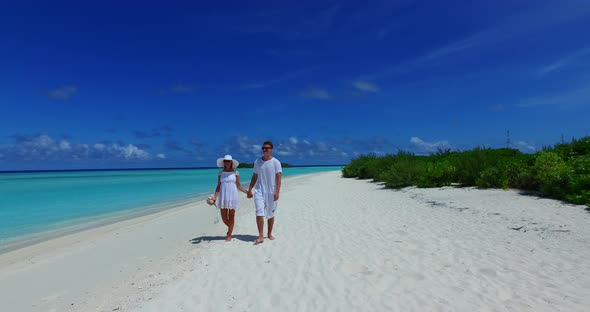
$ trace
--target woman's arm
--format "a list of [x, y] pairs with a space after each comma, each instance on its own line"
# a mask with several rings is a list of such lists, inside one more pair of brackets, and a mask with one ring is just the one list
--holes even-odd
[[236, 184], [238, 189], [242, 192], [247, 194], [249, 192], [244, 188], [243, 188], [240, 182], [240, 178], [239, 175], [236, 175]]
[[220, 190], [221, 183], [220, 181], [221, 175], [218, 176], [218, 181], [214, 196], [215, 201], [216, 200], [219, 194]]

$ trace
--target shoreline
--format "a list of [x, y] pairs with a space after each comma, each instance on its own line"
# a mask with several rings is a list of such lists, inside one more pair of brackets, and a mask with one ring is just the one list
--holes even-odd
[[[56, 227], [31, 234], [8, 238], [0, 242], [0, 255], [4, 254], [61, 237], [71, 235], [128, 220], [162, 212], [168, 210], [172, 210], [193, 203], [204, 202], [210, 193], [206, 192], [197, 194], [182, 196], [178, 198], [167, 200], [158, 203], [130, 208], [119, 211], [86, 218], [72, 220], [64, 222], [65, 226], [53, 225]], [[317, 173], [307, 173], [298, 175], [284, 177], [284, 179], [316, 174]], [[120, 171], [124, 169], [109, 169], [107, 170], [81, 170], [84, 171]], [[146, 170], [168, 170], [156, 168]], [[248, 188], [248, 184], [241, 183], [244, 187]], [[136, 169], [140, 171], [146, 169]], [[194, 168], [185, 168], [189, 170]]]
[[[44, 249], [42, 245], [52, 241], [58, 241], [62, 239], [68, 242], [79, 241], [76, 236], [91, 236], [138, 223], [148, 221], [153, 218], [180, 210], [188, 209], [197, 206], [201, 206], [206, 200], [209, 193], [187, 196], [174, 200], [170, 200], [156, 204], [127, 209], [123, 211], [113, 213], [106, 215], [97, 216], [98, 220], [93, 218], [74, 224], [61, 228], [44, 231], [22, 237], [17, 238], [9, 243], [0, 245], [0, 267], [8, 263], [13, 263], [16, 261], [3, 262], [3, 257], [10, 256], [13, 254], [21, 253], [28, 256], [38, 253], [40, 249]], [[310, 173], [292, 176], [284, 177], [283, 181], [321, 174], [321, 173]], [[58, 247], [66, 243], [57, 243]], [[210, 209], [218, 209], [213, 207], [206, 207]], [[247, 184], [242, 183], [243, 186], [248, 187]], [[36, 245], [40, 245], [38, 249]]]
[[[219, 233], [222, 226], [217, 208], [208, 205], [203, 200], [110, 224], [80, 231], [0, 254], [0, 300], [6, 309], [12, 311], [112, 311], [111, 308], [98, 308], [112, 305], [117, 301], [143, 294], [149, 289], [181, 277], [180, 263], [188, 263], [188, 259], [196, 257], [192, 253], [202, 249], [196, 241]], [[321, 173], [307, 174], [285, 177], [284, 185], [306, 180]], [[238, 214], [249, 213], [253, 205], [244, 195], [240, 200], [241, 204]]]
[[121, 222], [154, 214], [182, 207], [198, 201], [204, 201], [208, 196], [204, 194], [202, 195], [196, 195], [186, 196], [181, 199], [170, 200], [155, 204], [137, 207], [115, 212], [82, 219], [70, 220], [71, 224], [37, 232], [33, 234], [6, 239], [0, 246], [0, 255], [62, 237], [70, 235], [74, 235], [81, 232], [98, 228]]

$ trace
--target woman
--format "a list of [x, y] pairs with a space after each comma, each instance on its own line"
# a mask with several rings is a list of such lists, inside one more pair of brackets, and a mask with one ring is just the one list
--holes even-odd
[[238, 190], [247, 194], [247, 190], [242, 187], [240, 181], [238, 171], [235, 170], [239, 164], [238, 160], [233, 159], [231, 155], [225, 155], [225, 157], [217, 160], [217, 167], [223, 167], [223, 170], [219, 172], [218, 178], [218, 182], [214, 197], [217, 207], [220, 208], [221, 216], [223, 222], [228, 228], [226, 242], [231, 241], [234, 224], [235, 210], [238, 206]]

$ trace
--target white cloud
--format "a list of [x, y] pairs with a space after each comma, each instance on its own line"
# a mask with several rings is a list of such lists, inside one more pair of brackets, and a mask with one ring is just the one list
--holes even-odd
[[427, 152], [425, 153], [435, 152], [440, 148], [449, 148], [450, 146], [447, 141], [427, 142], [423, 140], [418, 137], [411, 137], [410, 142], [417, 150], [418, 153], [422, 153]]
[[71, 149], [71, 145], [68, 141], [64, 140], [61, 140], [59, 144], [59, 148], [64, 151], [70, 150]]
[[315, 88], [311, 88], [307, 90], [300, 93], [301, 96], [310, 98], [321, 99], [331, 99], [331, 95], [324, 89]]
[[364, 92], [370, 92], [375, 93], [379, 91], [379, 90], [378, 86], [370, 82], [362, 80], [357, 80], [353, 82], [353, 86], [357, 89]]
[[49, 91], [47, 95], [49, 97], [56, 100], [69, 100], [77, 91], [77, 87], [72, 85], [67, 85], [54, 90]]
[[[449, 56], [458, 54], [462, 52], [476, 48], [483, 48], [511, 40], [527, 36], [531, 34], [541, 33], [546, 30], [561, 24], [578, 19], [584, 18], [590, 15], [590, 7], [585, 0], [573, 0], [541, 6], [543, 5], [536, 6], [530, 10], [515, 14], [503, 21], [484, 30], [454, 41], [409, 60], [386, 67], [382, 70], [368, 75], [363, 75], [362, 78], [367, 79], [376, 79], [398, 74], [402, 74], [425, 68], [436, 63]], [[550, 72], [562, 66], [558, 64], [554, 69], [548, 68]]]
[[422, 62], [433, 60], [470, 48], [476, 45], [477, 41], [478, 35], [464, 38], [441, 47], [434, 50], [422, 56], [419, 60]]
[[102, 143], [88, 144], [75, 144], [63, 139], [57, 142], [44, 133], [39, 135], [25, 136], [15, 136], [15, 144], [1, 147], [1, 151], [5, 156], [7, 155], [16, 160], [33, 160], [37, 161], [52, 160], [67, 160], [94, 159], [117, 160], [147, 160], [151, 159], [150, 154], [144, 150], [132, 144], [124, 145], [116, 144], [106, 145]]
[[330, 150], [328, 145], [326, 143], [322, 142], [318, 142], [317, 144], [316, 142], [316, 146], [318, 150], [318, 151], [322, 152], [326, 152]]
[[536, 147], [534, 144], [523, 141], [518, 141], [514, 143], [514, 145], [515, 147], [523, 152], [534, 152], [536, 151]]
[[144, 160], [149, 159], [149, 153], [141, 149], [134, 145], [130, 144], [126, 146], [120, 146], [116, 144], [112, 146], [111, 147], [114, 152], [118, 152], [124, 159], [137, 159]]
[[563, 92], [551, 95], [531, 97], [523, 100], [518, 103], [518, 107], [529, 107], [550, 106], [563, 108], [567, 108], [585, 106], [590, 106], [590, 83], [589, 85], [575, 89], [568, 90]]
[[95, 150], [102, 151], [106, 149], [106, 145], [101, 143], [97, 143], [93, 145]]
[[236, 157], [244, 157], [253, 158], [261, 155], [261, 143], [266, 140], [245, 136], [237, 136], [230, 139], [224, 144], [219, 148], [219, 152], [225, 154], [230, 154]]
[[359, 156], [354, 152], [361, 150], [365, 153], [374, 153], [381, 155], [395, 152], [395, 146], [388, 138], [382, 137], [374, 137], [354, 139], [350, 138], [324, 138], [320, 140], [312, 139], [293, 135], [281, 138], [273, 137], [249, 137], [245, 136], [235, 137], [230, 139], [216, 150], [220, 153], [222, 151], [230, 154], [239, 160], [248, 162], [261, 156], [260, 142], [270, 139], [274, 144], [273, 154], [281, 160], [295, 164], [340, 164], [348, 162], [353, 154]]
[[166, 158], [165, 154], [160, 153], [156, 155], [156, 158], [159, 159], [164, 159]]
[[585, 57], [590, 56], [590, 47], [586, 47], [573, 52], [550, 64], [542, 67], [538, 72], [539, 75], [545, 75], [554, 72], [559, 71], [566, 67], [571, 66], [575, 66], [579, 61]]

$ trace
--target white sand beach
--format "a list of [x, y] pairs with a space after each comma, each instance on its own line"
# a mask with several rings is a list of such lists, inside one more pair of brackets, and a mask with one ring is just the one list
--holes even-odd
[[253, 202], [242, 195], [233, 242], [224, 242], [225, 226], [220, 222], [215, 209], [202, 202], [62, 237], [0, 255], [0, 303], [2, 311], [230, 311], [464, 311], [590, 311], [590, 215], [583, 207], [521, 194], [513, 190], [481, 190], [470, 188], [453, 188], [388, 190], [376, 183], [344, 178], [336, 171], [285, 178], [276, 217], [275, 239], [255, 246], [256, 230]]

